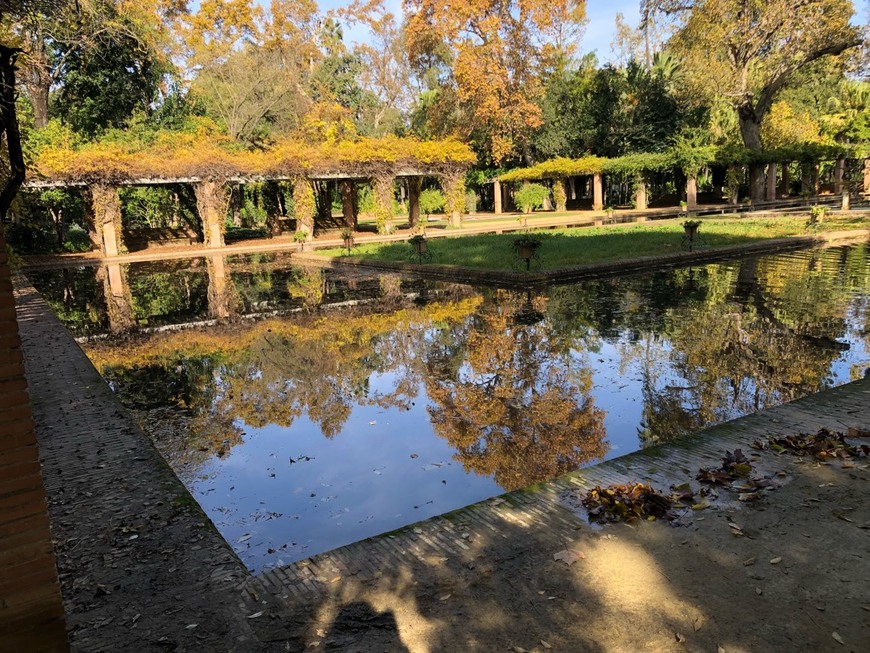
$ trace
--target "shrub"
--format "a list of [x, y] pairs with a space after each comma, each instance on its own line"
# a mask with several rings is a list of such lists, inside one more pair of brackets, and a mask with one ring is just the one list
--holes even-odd
[[419, 198], [419, 205], [421, 213], [428, 215], [434, 213], [438, 213], [443, 211], [445, 203], [445, 199], [443, 194], [440, 190], [434, 189], [428, 189], [421, 192]]
[[468, 190], [465, 195], [465, 209], [466, 213], [476, 213], [479, 199], [477, 195], [474, 191]]
[[535, 209], [542, 207], [545, 201], [549, 196], [550, 192], [548, 188], [542, 184], [532, 183], [524, 183], [514, 194], [514, 200], [524, 213], [530, 213]]

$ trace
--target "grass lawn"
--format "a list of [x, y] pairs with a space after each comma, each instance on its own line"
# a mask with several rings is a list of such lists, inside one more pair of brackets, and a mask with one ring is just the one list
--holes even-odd
[[[542, 243], [539, 253], [543, 269], [555, 269], [569, 266], [664, 254], [680, 251], [683, 232], [680, 219], [627, 225], [531, 231], [540, 236]], [[826, 217], [824, 223], [811, 230], [807, 229], [807, 216], [755, 217], [726, 216], [703, 219], [698, 233], [702, 239], [700, 246], [706, 248], [752, 243], [762, 240], [825, 231], [870, 228], [870, 216], [842, 218], [834, 214]], [[509, 269], [517, 263], [511, 246], [518, 234], [459, 235], [428, 240], [433, 263], [491, 269]], [[388, 261], [417, 262], [411, 246], [405, 242], [363, 244], [353, 250], [352, 256]], [[339, 258], [347, 255], [345, 249], [318, 250], [318, 254]]]

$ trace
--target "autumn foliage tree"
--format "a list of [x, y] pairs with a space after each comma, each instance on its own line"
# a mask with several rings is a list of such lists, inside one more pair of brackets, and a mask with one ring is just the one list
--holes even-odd
[[541, 124], [541, 109], [538, 103], [543, 93], [541, 74], [571, 51], [572, 44], [565, 36], [569, 27], [580, 25], [585, 18], [585, 3], [581, 0], [532, 1], [500, 0], [406, 0], [404, 6], [408, 16], [406, 31], [410, 56], [419, 59], [423, 51], [431, 51], [445, 45], [450, 48], [451, 74], [457, 101], [463, 108], [466, 119], [460, 126], [464, 136], [480, 135], [492, 161], [498, 163], [519, 155], [529, 158], [530, 133]]

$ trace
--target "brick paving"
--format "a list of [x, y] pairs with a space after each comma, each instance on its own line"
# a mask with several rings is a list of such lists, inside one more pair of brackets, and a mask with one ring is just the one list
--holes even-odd
[[[521, 491], [515, 492], [252, 577], [192, 501], [189, 495], [36, 292], [19, 279], [17, 296], [21, 332], [72, 646], [77, 651], [137, 650], [222, 651], [296, 650], [312, 609], [356, 586], [373, 582], [402, 568], [413, 577], [430, 578], [487, 564], [482, 558], [499, 560], [524, 554], [516, 533], [525, 533], [547, 551], [570, 546], [585, 523], [576, 500], [577, 493], [594, 485], [642, 480], [661, 488], [683, 481], [700, 466], [718, 463], [724, 449], [748, 448], [753, 440], [769, 435], [811, 431], [823, 426], [837, 430], [870, 424], [870, 379], [863, 380], [712, 428], [677, 443], [640, 451]], [[757, 471], [773, 473], [787, 466], [786, 457], [764, 456]]]

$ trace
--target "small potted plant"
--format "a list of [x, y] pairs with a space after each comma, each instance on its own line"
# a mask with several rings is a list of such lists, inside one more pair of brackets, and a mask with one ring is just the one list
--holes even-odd
[[683, 200], [679, 202], [679, 204], [681, 212], [686, 213], [688, 208], [688, 206], [687, 202]]
[[304, 251], [304, 245], [308, 238], [308, 233], [303, 230], [297, 230], [294, 234], [293, 241], [300, 244], [300, 251]]
[[535, 257], [536, 253], [542, 242], [539, 236], [529, 233], [525, 233], [513, 240], [512, 246], [516, 254], [521, 260], [525, 261], [527, 269], [530, 269], [531, 260]]
[[609, 221], [612, 221], [614, 216], [615, 209], [611, 206], [606, 206], [604, 209], [605, 214], [606, 214]]
[[698, 229], [701, 224], [701, 220], [687, 220], [682, 223], [686, 236], [690, 240], [694, 240], [695, 236], [697, 235]]
[[350, 228], [346, 228], [341, 231], [341, 236], [343, 244], [347, 251], [350, 256], [351, 250], [354, 246], [354, 232]]
[[428, 249], [428, 242], [425, 234], [421, 233], [417, 233], [407, 241], [414, 247], [415, 251], [418, 255], [422, 255], [426, 253]]

